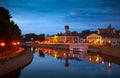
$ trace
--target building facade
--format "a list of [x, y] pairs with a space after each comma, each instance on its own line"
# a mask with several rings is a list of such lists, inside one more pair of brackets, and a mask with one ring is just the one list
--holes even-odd
[[102, 35], [95, 34], [91, 34], [87, 36], [87, 42], [91, 44], [92, 45], [108, 45], [115, 46], [120, 45], [120, 36], [116, 34], [117, 35], [113, 34], [100, 34]]
[[111, 27], [113, 26], [110, 24], [109, 24], [108, 28], [98, 28], [97, 34], [116, 34], [116, 29]]
[[79, 41], [79, 36], [77, 35], [73, 35], [69, 30], [69, 26], [67, 24], [65, 27], [65, 33], [64, 34], [60, 36], [56, 35], [47, 37], [46, 39], [48, 43], [78, 43]]
[[50, 43], [75, 43], [79, 42], [79, 37], [77, 36], [50, 36], [52, 37], [47, 37], [47, 41]]
[[95, 45], [100, 45], [98, 44], [102, 45], [102, 39], [101, 35], [99, 35], [94, 33], [89, 35], [88, 34], [87, 38], [86, 38], [88, 43]]

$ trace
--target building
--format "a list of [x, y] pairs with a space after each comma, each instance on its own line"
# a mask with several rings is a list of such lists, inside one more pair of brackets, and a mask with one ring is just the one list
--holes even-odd
[[101, 34], [102, 40], [102, 44], [105, 45], [112, 45], [113, 46], [120, 45], [120, 36], [117, 34]]
[[97, 44], [102, 44], [102, 36], [94, 33], [87, 36], [87, 42], [90, 42], [88, 43], [99, 45]]
[[89, 44], [98, 45], [112, 45], [113, 46], [120, 45], [120, 36], [116, 33], [116, 29], [111, 27], [111, 23], [108, 27], [109, 28], [103, 29], [104, 28], [99, 28], [97, 34], [93, 33], [93, 34], [88, 35], [86, 39], [87, 39], [87, 42], [91, 43]]
[[77, 35], [72, 34], [69, 30], [69, 26], [67, 24], [65, 27], [65, 33], [64, 34], [60, 36], [58, 35], [50, 36], [46, 38], [48, 43], [75, 43], [79, 42], [79, 36]]
[[114, 27], [113, 29], [110, 23], [108, 27], [109, 28], [98, 28], [97, 34], [116, 34], [116, 29]]

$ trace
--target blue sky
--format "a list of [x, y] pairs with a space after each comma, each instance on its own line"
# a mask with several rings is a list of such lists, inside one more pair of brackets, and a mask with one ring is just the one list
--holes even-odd
[[3, 6], [9, 10], [13, 20], [17, 23], [22, 31], [23, 34], [30, 33], [34, 33], [38, 34], [42, 33], [49, 34], [55, 34], [61, 32], [65, 33], [64, 32], [64, 26], [69, 24], [71, 32], [72, 31], [76, 31], [81, 32], [81, 31], [86, 29], [93, 30], [97, 30], [97, 28], [106, 27], [110, 24], [117, 29], [120, 29], [120, 0], [0, 0], [0, 6]]

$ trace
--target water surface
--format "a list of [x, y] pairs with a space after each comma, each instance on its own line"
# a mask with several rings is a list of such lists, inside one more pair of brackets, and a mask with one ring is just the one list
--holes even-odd
[[99, 54], [83, 52], [75, 53], [67, 51], [60, 50], [44, 49], [40, 48], [36, 48], [37, 49], [33, 50], [34, 52], [34, 58], [32, 62], [27, 66], [21, 70], [21, 74], [20, 74], [19, 78], [119, 78], [120, 76], [120, 59], [118, 58], [113, 57]]

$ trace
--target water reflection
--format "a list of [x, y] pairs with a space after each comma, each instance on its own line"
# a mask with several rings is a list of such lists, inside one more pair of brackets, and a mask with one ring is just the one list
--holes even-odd
[[[83, 52], [76, 52], [65, 50], [58, 50], [43, 48], [29, 48], [33, 53], [34, 51], [34, 59], [31, 64], [27, 66], [21, 70], [17, 70], [16, 72], [17, 73], [12, 75], [16, 75], [16, 78], [19, 76], [19, 78], [32, 78], [36, 77], [41, 78], [47, 78], [51, 76], [51, 78], [74, 78], [72, 77], [77, 78], [81, 77], [86, 78], [110, 78], [119, 77], [120, 75], [120, 59], [115, 57], [108, 56], [100, 54], [91, 53]], [[12, 77], [10, 78], [15, 78], [15, 77], [10, 76]]]
[[45, 56], [44, 52], [41, 50], [39, 50], [39, 57], [44, 58]]
[[88, 53], [88, 61], [95, 64], [99, 64], [100, 63], [104, 65], [105, 64], [107, 64], [108, 69], [107, 70], [108, 72], [112, 72], [112, 64], [114, 63], [120, 65], [120, 58], [109, 56], [101, 54], [92, 53]]
[[36, 48], [36, 52], [37, 50], [39, 52], [39, 56], [42, 58], [44, 58], [46, 54], [47, 55], [51, 56], [57, 59], [64, 59], [65, 60], [65, 64], [64, 65], [67, 70], [68, 68], [70, 64], [69, 65], [69, 60], [71, 60], [82, 61], [83, 57], [85, 60], [85, 58], [90, 62], [94, 64], [99, 64], [99, 63], [103, 64], [107, 63], [108, 71], [109, 72], [113, 71], [112, 70], [111, 67], [112, 69], [112, 63], [120, 64], [120, 59], [115, 57], [108, 56], [100, 54], [94, 53], [80, 52], [76, 52], [65, 50], [57, 50], [45, 48]]
[[88, 60], [93, 63], [100, 63], [105, 64], [103, 63], [108, 62], [108, 66], [111, 67], [112, 66], [112, 62], [120, 65], [120, 58], [109, 56], [101, 54], [92, 53], [88, 53]]

